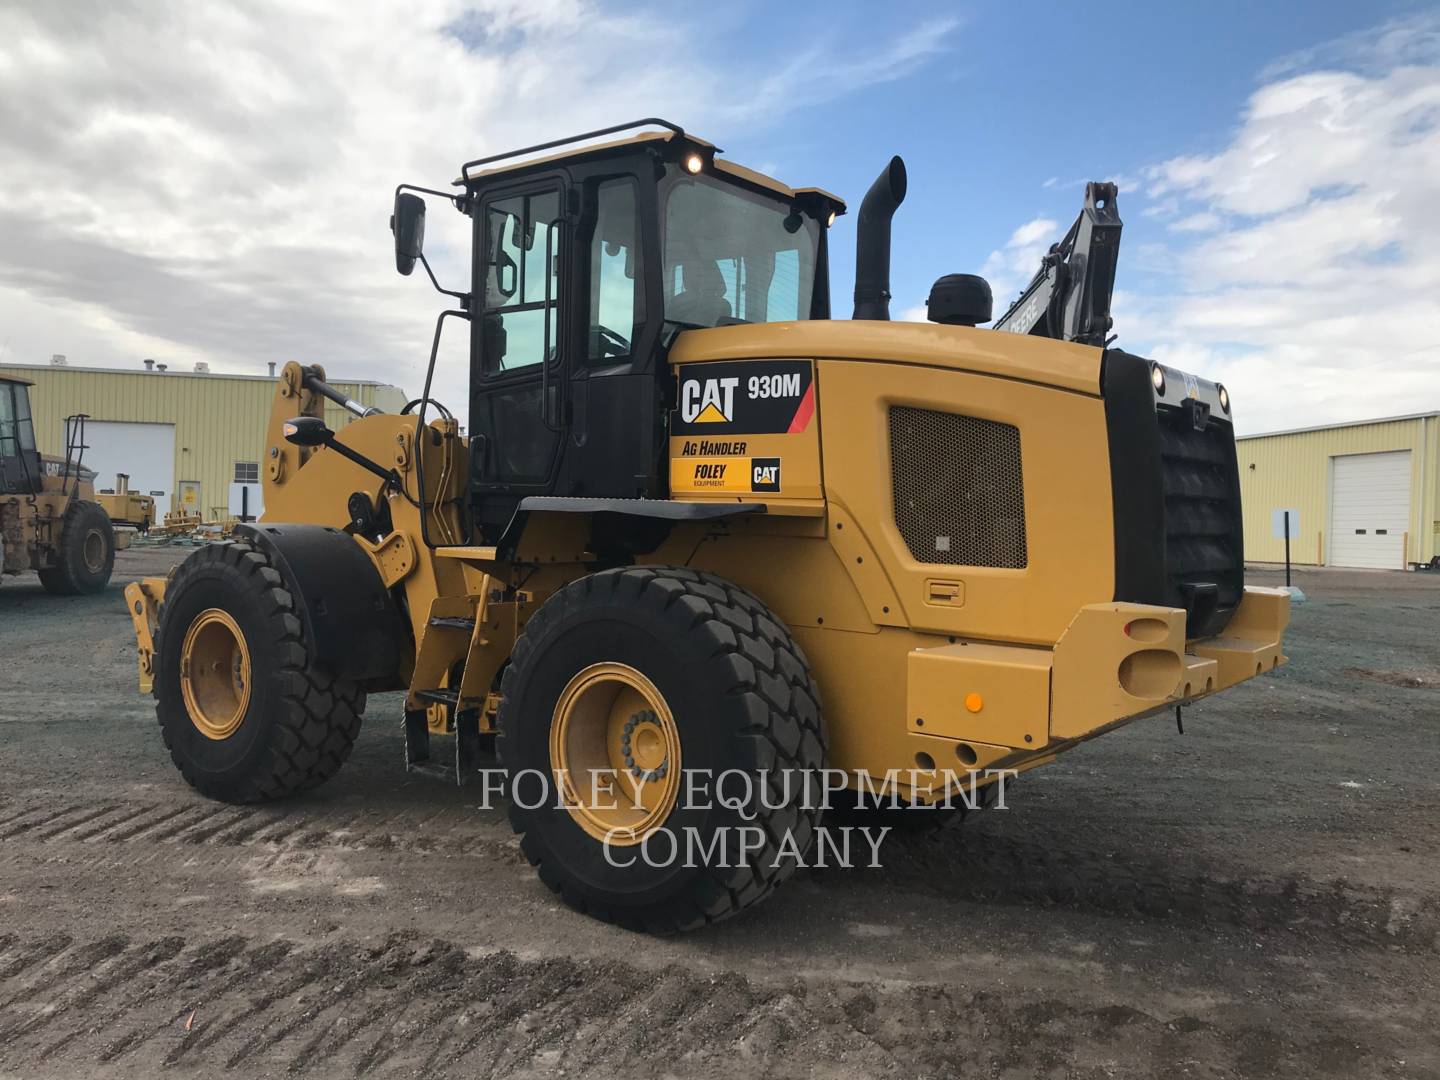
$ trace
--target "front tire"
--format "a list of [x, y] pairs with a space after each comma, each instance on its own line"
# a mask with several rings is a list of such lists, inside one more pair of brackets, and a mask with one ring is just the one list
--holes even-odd
[[[792, 874], [813, 842], [823, 803], [817, 781], [826, 750], [818, 693], [803, 655], [781, 620], [747, 591], [715, 575], [677, 567], [636, 567], [606, 571], [574, 581], [550, 598], [528, 622], [502, 680], [497, 751], [511, 778], [510, 822], [542, 880], [574, 909], [634, 930], [667, 933], [717, 922], [763, 899]], [[727, 806], [714, 799], [715, 777], [728, 775]], [[598, 768], [612, 788], [598, 793], [585, 772]], [[563, 806], [555, 793], [561, 768], [572, 779]], [[691, 785], [708, 777], [708, 797]]]
[[158, 612], [155, 689], [157, 719], [173, 761], [189, 784], [208, 797], [235, 804], [275, 799], [313, 788], [333, 776], [348, 758], [360, 726], [366, 696], [362, 690], [316, 666], [291, 594], [266, 554], [245, 541], [208, 545], [191, 555], [174, 574]]
[[38, 570], [40, 581], [46, 590], [57, 595], [76, 595], [97, 593], [105, 588], [111, 577], [115, 556], [115, 544], [113, 527], [103, 507], [93, 502], [77, 500], [68, 507], [62, 519], [56, 566]]

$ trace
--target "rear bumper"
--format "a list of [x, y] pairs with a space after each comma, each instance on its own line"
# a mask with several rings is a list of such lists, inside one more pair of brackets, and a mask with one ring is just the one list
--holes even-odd
[[1187, 642], [1185, 610], [1127, 603], [1094, 604], [1081, 609], [1053, 649], [966, 643], [910, 651], [907, 672], [907, 724], [910, 734], [957, 741], [959, 759], [1028, 767], [1030, 756], [1042, 757], [1146, 715], [1203, 698], [1284, 664], [1283, 635], [1289, 619], [1289, 596], [1283, 590], [1248, 587], [1222, 635]]

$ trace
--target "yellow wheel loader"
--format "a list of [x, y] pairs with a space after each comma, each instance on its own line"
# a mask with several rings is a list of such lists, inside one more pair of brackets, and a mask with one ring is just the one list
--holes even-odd
[[114, 487], [97, 492], [96, 500], [107, 513], [113, 524], [132, 528], [141, 534], [146, 534], [156, 522], [156, 509], [154, 496], [130, 490], [128, 474], [117, 473]]
[[[827, 230], [846, 205], [823, 189], [793, 188], [722, 158], [716, 147], [665, 121], [649, 120], [465, 163], [454, 191], [398, 187], [391, 225], [402, 275], [418, 263], [455, 305], [438, 317], [424, 392], [395, 416], [347, 403], [317, 365], [284, 367], [265, 440], [265, 519], [193, 554], [171, 577], [128, 586], [141, 674], [177, 767], [200, 792], [234, 803], [288, 796], [334, 776], [352, 747], [369, 693], [401, 690], [407, 768], [464, 783], [481, 778], [491, 744], [506, 775], [509, 819], [543, 881], [575, 908], [631, 928], [669, 932], [721, 920], [770, 894], [824, 837], [824, 810], [924, 815], [924, 806], [971, 806], [1003, 779], [1136, 718], [1169, 712], [1281, 665], [1287, 595], [1244, 586], [1239, 492], [1229, 394], [1217, 384], [1105, 346], [1119, 222], [1113, 192], [1094, 184], [1080, 219], [994, 330], [988, 285], [966, 274], [937, 280], [926, 324], [888, 321], [889, 225], [906, 185], [898, 157], [874, 183], [859, 211], [855, 319], [831, 319]], [[427, 195], [471, 218], [473, 254], [470, 289], [441, 289], [422, 250]], [[437, 349], [446, 322], [469, 325], [469, 431], [431, 392]], [[359, 416], [337, 433], [324, 426], [326, 398]]]
[[90, 470], [83, 468], [85, 414], [78, 414], [66, 419], [66, 453], [63, 460], [38, 453], [29, 401], [29, 381], [0, 375], [0, 578], [34, 570], [47, 592], [63, 595], [101, 592], [109, 582], [114, 562], [117, 536], [105, 511], [96, 501]]

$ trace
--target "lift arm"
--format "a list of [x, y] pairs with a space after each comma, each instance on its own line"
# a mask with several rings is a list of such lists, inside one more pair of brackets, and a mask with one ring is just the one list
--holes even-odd
[[993, 328], [1002, 331], [1039, 336], [1103, 347], [1112, 323], [1110, 311], [1122, 224], [1117, 209], [1117, 187], [1114, 183], [1092, 182], [1086, 185], [1085, 206], [1062, 240], [1049, 249], [1039, 271]]

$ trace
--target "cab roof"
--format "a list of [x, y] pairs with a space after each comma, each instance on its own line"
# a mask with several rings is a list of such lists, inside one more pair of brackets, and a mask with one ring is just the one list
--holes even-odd
[[[837, 213], [845, 213], [846, 203], [837, 196], [819, 187], [793, 188], [779, 180], [718, 156], [722, 152], [715, 144], [689, 133], [667, 121], [652, 119], [623, 125], [466, 163], [454, 185], [467, 186], [488, 177], [519, 172], [561, 161], [579, 161], [646, 144], [675, 144], [702, 152], [716, 172], [789, 199], [809, 195], [827, 201]], [[623, 137], [576, 147], [574, 143], [636, 127], [658, 125], [662, 130], [639, 131]], [[525, 157], [528, 153], [552, 149], [556, 152], [537, 157]]]

